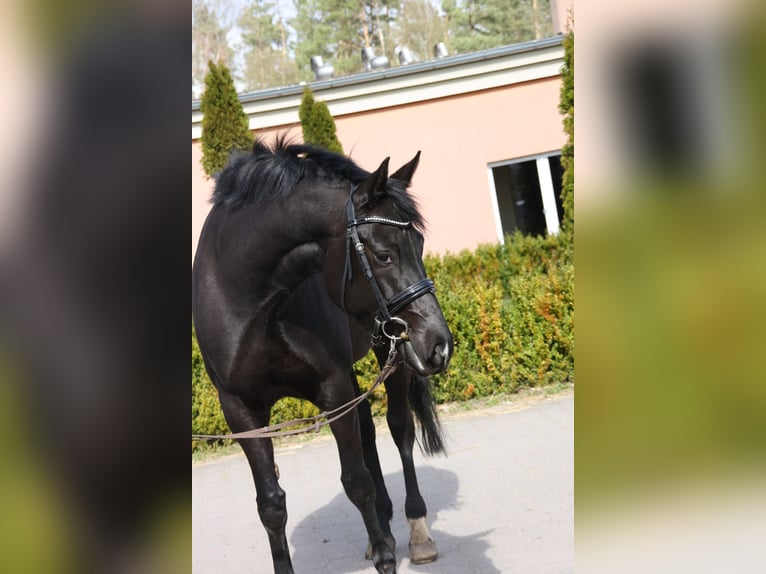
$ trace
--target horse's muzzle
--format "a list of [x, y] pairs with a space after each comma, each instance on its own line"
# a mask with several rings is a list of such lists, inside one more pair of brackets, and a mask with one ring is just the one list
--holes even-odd
[[408, 366], [422, 376], [431, 376], [445, 371], [449, 363], [452, 353], [452, 342], [443, 340], [432, 346], [429, 356], [421, 358], [416, 351], [411, 341], [405, 341], [401, 345], [405, 361]]

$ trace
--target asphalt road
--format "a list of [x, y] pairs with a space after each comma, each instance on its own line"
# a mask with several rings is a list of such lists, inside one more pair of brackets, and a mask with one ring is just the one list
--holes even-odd
[[[378, 444], [384, 476], [395, 508], [392, 529], [397, 542], [398, 573], [434, 574], [556, 574], [573, 572], [573, 431], [574, 399], [571, 391], [550, 398], [529, 400], [443, 416], [449, 451], [448, 457], [426, 458], [418, 451], [416, 461], [421, 490], [429, 508], [428, 521], [440, 553], [438, 561], [422, 566], [411, 565], [408, 555], [409, 528], [404, 515], [404, 487], [398, 453], [385, 427], [378, 429]], [[363, 556], [367, 541], [361, 518], [342, 490], [337, 452], [332, 436], [320, 436], [312, 441], [280, 447], [275, 454], [281, 475], [280, 483], [287, 494], [288, 538], [296, 574], [374, 574], [375, 570]], [[193, 465], [193, 574], [272, 574], [267, 538], [257, 516], [254, 485], [244, 456], [239, 454]]]

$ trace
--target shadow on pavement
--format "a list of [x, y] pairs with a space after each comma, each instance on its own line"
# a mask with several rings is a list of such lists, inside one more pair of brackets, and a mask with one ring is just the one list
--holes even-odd
[[[460, 507], [458, 497], [459, 483], [457, 475], [451, 471], [420, 465], [417, 470], [420, 489], [428, 506], [428, 523], [439, 550], [439, 559], [430, 564], [416, 566], [409, 563], [409, 527], [404, 514], [405, 489], [402, 472], [387, 474], [385, 481], [395, 510], [391, 526], [397, 545], [396, 550], [398, 571], [404, 567], [426, 574], [464, 574], [468, 572], [486, 574], [501, 574], [486, 554], [490, 544], [484, 539], [490, 531], [460, 536], [449, 534], [444, 528], [450, 525], [444, 521], [439, 524], [439, 512]], [[375, 572], [373, 565], [363, 557], [367, 542], [367, 537], [360, 514], [343, 492], [294, 526], [289, 542], [295, 571], [303, 573], [328, 572], [335, 574], [346, 574], [360, 572]]]

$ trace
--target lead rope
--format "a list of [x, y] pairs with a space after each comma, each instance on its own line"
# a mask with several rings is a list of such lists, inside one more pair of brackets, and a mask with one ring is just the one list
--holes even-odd
[[[400, 364], [396, 360], [397, 350], [395, 345], [407, 335], [406, 330], [402, 335], [394, 336], [387, 334], [390, 340], [390, 347], [387, 360], [376, 379], [367, 391], [350, 401], [333, 410], [320, 413], [312, 417], [303, 418], [241, 432], [219, 435], [197, 434], [192, 435], [192, 440], [244, 439], [257, 438], [270, 438], [290, 436], [312, 432], [317, 433], [323, 427], [328, 425], [344, 416], [353, 410], [364, 400], [382, 383], [393, 374]], [[297, 429], [281, 430], [297, 425], [307, 425]]]

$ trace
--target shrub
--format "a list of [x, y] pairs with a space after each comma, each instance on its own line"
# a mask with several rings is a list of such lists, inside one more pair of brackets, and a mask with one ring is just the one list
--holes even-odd
[[221, 171], [227, 163], [232, 152], [237, 151], [251, 151], [255, 135], [249, 130], [249, 121], [237, 96], [230, 72], [225, 65], [208, 62], [209, 71], [205, 79], [205, 90], [200, 101], [200, 109], [203, 114], [201, 140], [202, 156], [201, 163], [206, 174], [210, 177]]
[[325, 102], [315, 100], [310, 89], [306, 86], [299, 110], [299, 116], [302, 128], [304, 142], [338, 153], [343, 155], [343, 150], [336, 134], [336, 125]]
[[448, 371], [433, 378], [434, 395], [439, 402], [464, 400], [468, 398], [515, 391], [522, 387], [561, 382], [573, 381], [574, 373], [574, 273], [570, 244], [557, 236], [533, 237], [516, 234], [508, 237], [503, 245], [484, 245], [475, 251], [440, 257], [430, 256], [425, 259], [428, 272], [434, 279], [442, 309], [455, 339], [455, 352]]
[[559, 268], [552, 268], [549, 273], [524, 275], [511, 283], [509, 302], [504, 308], [504, 323], [507, 327], [509, 338], [508, 350], [512, 357], [509, 377], [513, 386], [534, 386], [572, 380], [574, 365], [574, 325], [573, 266], [565, 265]]
[[559, 110], [563, 116], [563, 123], [564, 131], [567, 135], [567, 140], [562, 149], [561, 162], [564, 169], [562, 177], [562, 187], [561, 196], [564, 215], [561, 222], [562, 233], [572, 234], [574, 230], [574, 43], [573, 18], [570, 10], [568, 25], [568, 33], [563, 37], [564, 61], [561, 72], [562, 83], [560, 93]]

